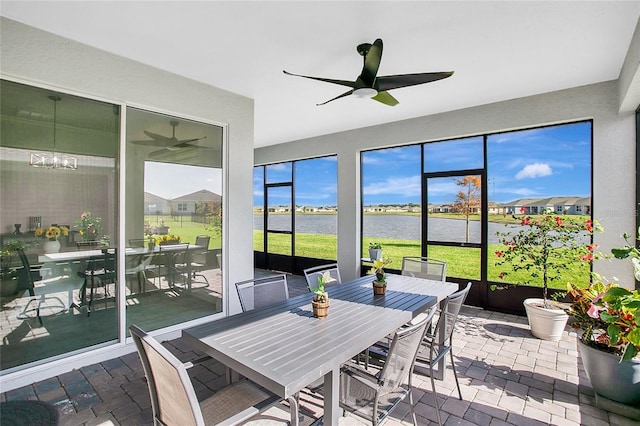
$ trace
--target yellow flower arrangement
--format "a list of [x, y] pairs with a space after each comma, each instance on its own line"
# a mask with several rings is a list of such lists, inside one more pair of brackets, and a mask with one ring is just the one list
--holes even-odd
[[58, 239], [61, 235], [64, 236], [68, 236], [69, 232], [68, 228], [64, 226], [50, 226], [47, 228], [39, 228], [35, 230], [35, 236], [45, 238], [50, 241], [54, 241]]

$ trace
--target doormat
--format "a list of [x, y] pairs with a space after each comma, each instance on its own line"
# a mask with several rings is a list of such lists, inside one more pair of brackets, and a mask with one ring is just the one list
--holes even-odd
[[41, 401], [23, 400], [18, 401], [9, 401], [0, 403], [0, 423], [4, 426], [53, 426], [58, 425], [58, 413], [55, 407], [50, 404]]

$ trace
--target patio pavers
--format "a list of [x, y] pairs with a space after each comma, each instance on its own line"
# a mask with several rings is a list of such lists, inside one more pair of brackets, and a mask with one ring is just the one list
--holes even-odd
[[[598, 408], [577, 351], [575, 333], [568, 326], [560, 342], [542, 341], [530, 335], [526, 318], [463, 306], [454, 337], [454, 353], [464, 401], [458, 399], [453, 374], [448, 370], [444, 381], [435, 381], [443, 423], [447, 425], [620, 425], [638, 425], [636, 421]], [[2, 401], [22, 399], [40, 400], [54, 404], [60, 415], [60, 425], [152, 425], [148, 392], [141, 365], [136, 352], [119, 358], [92, 365], [0, 395]], [[189, 370], [199, 397], [205, 397], [224, 384], [224, 366], [210, 358]], [[416, 411], [420, 425], [436, 424], [433, 397], [429, 377], [414, 375]], [[319, 395], [303, 393], [300, 411], [306, 415], [305, 424], [322, 415], [322, 401]], [[179, 338], [165, 343], [181, 360], [188, 361], [202, 356]], [[385, 423], [390, 426], [411, 425], [408, 406], [404, 402]], [[288, 415], [286, 403], [255, 423], [259, 425], [279, 424], [273, 417], [280, 417], [283, 425]], [[367, 423], [355, 417], [349, 416], [341, 419], [341, 424], [359, 426]]]

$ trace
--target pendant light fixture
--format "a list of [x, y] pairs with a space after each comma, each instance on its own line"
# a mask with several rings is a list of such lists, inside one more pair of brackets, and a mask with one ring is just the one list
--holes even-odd
[[77, 158], [69, 155], [57, 153], [56, 148], [57, 103], [61, 101], [61, 97], [53, 95], [47, 97], [54, 103], [53, 124], [53, 149], [51, 153], [30, 153], [30, 165], [35, 167], [72, 170], [77, 170]]

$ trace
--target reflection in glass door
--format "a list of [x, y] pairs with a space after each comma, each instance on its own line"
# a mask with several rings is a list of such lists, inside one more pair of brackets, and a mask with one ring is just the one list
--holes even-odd
[[127, 114], [126, 255], [126, 325], [135, 324], [147, 330], [153, 330], [221, 312], [223, 293], [221, 266], [222, 252], [222, 169], [223, 127], [212, 125], [132, 108], [127, 108]]
[[[113, 253], [118, 243], [118, 189], [117, 174], [120, 109], [117, 105], [1, 80], [0, 191], [0, 258], [2, 267], [0, 285], [0, 328], [2, 335], [0, 346], [0, 369], [5, 373], [116, 341], [118, 337], [118, 285], [116, 278], [118, 265], [105, 252]], [[87, 271], [93, 271], [99, 278], [87, 279]], [[20, 257], [18, 249], [24, 249], [25, 258]]]

